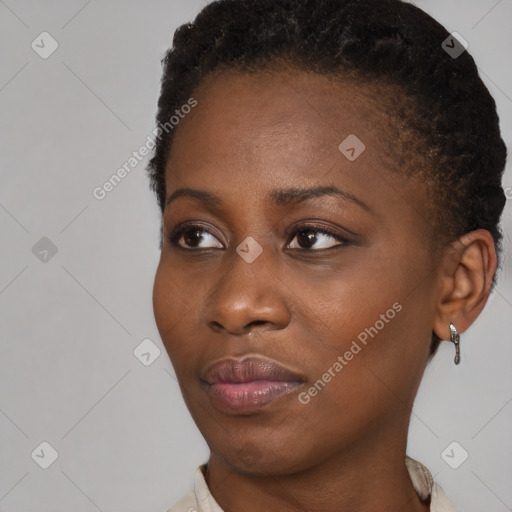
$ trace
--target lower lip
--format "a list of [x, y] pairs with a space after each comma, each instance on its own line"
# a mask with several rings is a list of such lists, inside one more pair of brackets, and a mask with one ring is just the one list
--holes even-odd
[[208, 393], [214, 404], [220, 408], [229, 412], [242, 413], [248, 413], [256, 411], [268, 404], [293, 391], [303, 384], [300, 382], [288, 382], [260, 380], [242, 383], [230, 383], [222, 382], [209, 385], [208, 389]]

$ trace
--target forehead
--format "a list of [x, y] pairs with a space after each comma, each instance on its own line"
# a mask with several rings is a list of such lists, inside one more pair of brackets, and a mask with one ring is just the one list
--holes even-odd
[[[309, 168], [310, 172], [324, 173], [337, 164], [353, 169], [362, 166], [383, 166], [379, 159], [387, 145], [385, 140], [387, 114], [382, 97], [382, 90], [348, 81], [333, 81], [322, 75], [297, 70], [278, 72], [239, 73], [231, 70], [215, 74], [207, 78], [193, 95], [199, 104], [178, 125], [167, 164], [168, 176], [171, 181], [175, 173], [181, 174], [186, 170], [188, 178], [192, 178], [193, 171], [206, 166], [210, 169], [221, 167], [223, 171], [241, 174], [250, 167], [253, 175], [258, 167], [258, 177], [268, 180], [275, 178], [279, 169], [295, 170], [297, 174]], [[339, 145], [350, 136], [350, 140], [361, 141], [358, 149], [365, 148], [364, 158], [346, 165], [347, 161], [340, 152]]]
[[[233, 70], [227, 70], [208, 77], [195, 92], [194, 96], [200, 104], [182, 124], [177, 133], [185, 131], [190, 119], [199, 117], [203, 127], [221, 138], [219, 127], [232, 133], [236, 132], [241, 128], [255, 133], [258, 129], [268, 131], [272, 126], [284, 128], [299, 127], [305, 124], [317, 133], [319, 128], [337, 138], [348, 128], [368, 130], [378, 119], [384, 119], [386, 111], [383, 96], [384, 86], [365, 84], [356, 84], [350, 81], [335, 80], [319, 74], [297, 70], [289, 70], [281, 72], [269, 71], [242, 74]], [[392, 94], [391, 88], [386, 87], [387, 94]]]

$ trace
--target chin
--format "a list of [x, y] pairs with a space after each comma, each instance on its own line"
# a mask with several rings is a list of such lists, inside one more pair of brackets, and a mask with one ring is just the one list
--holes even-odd
[[301, 457], [297, 450], [287, 450], [286, 454], [276, 453], [272, 446], [266, 445], [264, 441], [261, 446], [252, 442], [248, 441], [238, 448], [230, 446], [227, 451], [220, 452], [216, 449], [215, 455], [222, 463], [232, 471], [246, 477], [274, 477], [287, 475], [296, 473], [302, 470], [307, 469], [308, 465], [305, 457]]

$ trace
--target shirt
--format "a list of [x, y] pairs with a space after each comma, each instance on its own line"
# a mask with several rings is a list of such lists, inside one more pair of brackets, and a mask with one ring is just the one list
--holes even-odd
[[[422, 500], [430, 496], [430, 512], [460, 512], [448, 499], [443, 490], [434, 480], [428, 469], [421, 463], [407, 456], [406, 457], [406, 465], [413, 485], [418, 495]], [[194, 490], [186, 495], [177, 503], [166, 512], [224, 512], [218, 504], [213, 497], [210, 492], [204, 476], [207, 463], [199, 466], [196, 471]]]

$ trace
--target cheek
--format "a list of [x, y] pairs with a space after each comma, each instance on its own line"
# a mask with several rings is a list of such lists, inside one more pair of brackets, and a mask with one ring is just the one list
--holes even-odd
[[[299, 298], [295, 303], [298, 308], [296, 319], [302, 324], [300, 328], [306, 334], [302, 337], [313, 351], [316, 360], [326, 362], [349, 350], [352, 341], [359, 336], [362, 343], [368, 335], [365, 329], [373, 327], [377, 321], [377, 331], [386, 331], [391, 322], [395, 323], [399, 315], [393, 305], [400, 296], [400, 287], [390, 275], [390, 271], [361, 258], [358, 262], [341, 269], [332, 269], [324, 274], [318, 273], [313, 277], [308, 274], [289, 276], [289, 282], [293, 283], [293, 295]], [[385, 282], [382, 276], [390, 276], [390, 282]], [[384, 320], [379, 319], [381, 314], [385, 315]]]
[[153, 290], [153, 310], [156, 324], [163, 343], [176, 371], [182, 367], [181, 361], [187, 361], [194, 352], [193, 336], [191, 334], [191, 328], [190, 317], [199, 306], [200, 299], [196, 290], [187, 286], [185, 281], [177, 280], [179, 273], [172, 270], [172, 266], [161, 260], [155, 275]]
[[173, 296], [172, 278], [166, 270], [165, 265], [160, 261], [155, 277], [153, 288], [153, 310], [156, 324], [163, 342], [165, 343], [168, 331], [176, 321], [176, 317], [175, 306]]
[[397, 267], [393, 262], [380, 260], [371, 264], [367, 262], [341, 276], [332, 275], [331, 279], [319, 282], [316, 287], [303, 283], [303, 295], [309, 299], [299, 315], [303, 317], [304, 325], [300, 329], [307, 334], [300, 349], [309, 368], [310, 386], [303, 397], [319, 415], [327, 415], [338, 409], [351, 411], [350, 417], [340, 417], [341, 422], [352, 422], [358, 411], [363, 416], [375, 414], [386, 409], [386, 403], [396, 402], [396, 397], [401, 396], [410, 402], [426, 362], [428, 343], [425, 326], [428, 321], [428, 313], [422, 306], [427, 295], [421, 285], [412, 292], [407, 284], [412, 275], [417, 275], [417, 269], [401, 267], [400, 273], [392, 270]]

